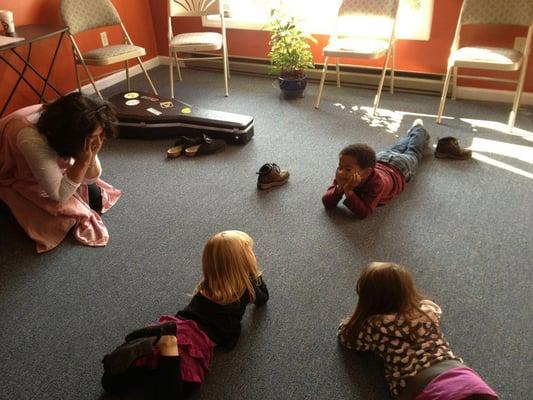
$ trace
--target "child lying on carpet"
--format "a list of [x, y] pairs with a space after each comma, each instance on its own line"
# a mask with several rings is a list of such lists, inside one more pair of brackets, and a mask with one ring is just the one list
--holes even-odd
[[354, 314], [342, 321], [338, 330], [338, 339], [343, 346], [358, 351], [372, 351], [384, 361], [386, 378], [391, 394], [401, 400], [495, 400], [499, 397], [474, 371], [463, 364], [462, 360], [454, 355], [442, 334], [439, 323], [441, 310], [439, 306], [421, 294], [416, 288], [411, 274], [405, 267], [392, 263], [373, 262], [364, 268], [357, 282], [356, 288], [358, 300]]
[[355, 144], [347, 146], [339, 153], [339, 163], [333, 183], [322, 197], [322, 202], [327, 209], [335, 208], [344, 195], [344, 205], [358, 218], [363, 219], [372, 213], [377, 206], [386, 204], [403, 191], [406, 183], [414, 176], [429, 142], [429, 135], [423, 126], [422, 120], [417, 119], [409, 131], [407, 137], [403, 138], [389, 150], [380, 152], [376, 155], [373, 149], [364, 144]]
[[126, 342], [104, 357], [104, 374], [102, 378], [102, 385], [109, 393], [119, 393], [135, 389], [137, 384], [145, 382], [153, 385], [153, 391], [157, 399], [185, 399], [203, 382], [215, 346], [231, 349], [236, 345], [241, 331], [241, 321], [247, 305], [252, 302], [257, 306], [263, 305], [269, 299], [269, 293], [258, 268], [253, 248], [253, 239], [245, 233], [238, 231], [225, 231], [212, 236], [204, 248], [202, 260], [203, 279], [197, 286], [194, 296], [187, 307], [173, 316], [162, 316], [156, 323], [132, 332], [126, 336]]

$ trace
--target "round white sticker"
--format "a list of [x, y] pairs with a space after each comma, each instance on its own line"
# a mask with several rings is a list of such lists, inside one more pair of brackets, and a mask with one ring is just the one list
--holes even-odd
[[139, 100], [129, 100], [124, 103], [128, 106], [135, 106], [141, 103], [140, 102]]

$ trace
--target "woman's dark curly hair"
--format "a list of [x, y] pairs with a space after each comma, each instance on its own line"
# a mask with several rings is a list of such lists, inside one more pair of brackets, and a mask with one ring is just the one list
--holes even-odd
[[57, 153], [61, 157], [71, 157], [76, 158], [83, 150], [86, 140], [98, 127], [102, 127], [105, 138], [115, 137], [117, 133], [117, 121], [115, 113], [110, 104], [104, 101], [92, 99], [79, 93], [72, 93], [58, 99], [50, 104], [45, 105], [42, 113], [36, 125], [38, 131], [47, 139], [48, 143]]

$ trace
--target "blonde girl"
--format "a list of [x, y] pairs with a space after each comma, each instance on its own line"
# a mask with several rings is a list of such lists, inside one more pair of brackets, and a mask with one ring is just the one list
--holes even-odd
[[135, 388], [139, 382], [151, 381], [157, 399], [185, 399], [203, 382], [215, 346], [231, 349], [236, 346], [241, 330], [241, 321], [247, 305], [252, 302], [257, 306], [263, 305], [269, 298], [268, 290], [261, 276], [253, 249], [253, 239], [247, 234], [240, 231], [225, 231], [212, 236], [204, 247], [202, 259], [203, 278], [197, 286], [189, 305], [174, 316], [164, 315], [156, 323], [132, 332], [126, 336], [126, 342], [104, 357], [104, 374], [102, 378], [102, 384], [105, 390], [112, 393], [121, 393]]
[[372, 351], [384, 361], [385, 375], [391, 394], [400, 400], [464, 400], [468, 399], [489, 400], [498, 399], [496, 394], [474, 371], [463, 364], [461, 359], [455, 356], [442, 335], [439, 322], [441, 314], [440, 307], [417, 290], [411, 273], [404, 267], [394, 263], [374, 262], [364, 267], [357, 282], [356, 290], [359, 297], [355, 312], [349, 317], [341, 321], [338, 331], [338, 339], [343, 346], [358, 351]]

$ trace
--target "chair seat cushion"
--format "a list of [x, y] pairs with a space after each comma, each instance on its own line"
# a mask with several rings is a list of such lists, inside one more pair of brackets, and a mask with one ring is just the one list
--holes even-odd
[[338, 38], [336, 39], [332, 39], [328, 45], [324, 49], [324, 56], [348, 57], [372, 59], [379, 58], [385, 55], [389, 46], [389, 40], [366, 38]]
[[466, 47], [458, 49], [453, 55], [452, 58], [456, 66], [475, 68], [490, 69], [508, 71], [515, 71], [520, 69], [523, 57], [522, 53], [514, 49], [507, 48], [487, 47]]
[[207, 51], [220, 50], [222, 47], [222, 36], [220, 33], [212, 32], [198, 32], [196, 33], [185, 33], [174, 36], [169, 45], [171, 50], [180, 51], [189, 51], [193, 52], [198, 51]]
[[82, 54], [86, 63], [92, 65], [107, 65], [146, 55], [146, 53], [144, 48], [138, 46], [125, 44], [119, 45], [112, 45], [100, 48], [94, 49], [88, 52]]

